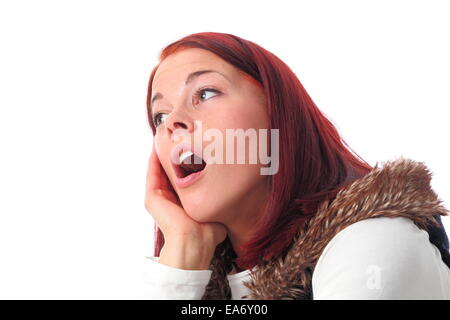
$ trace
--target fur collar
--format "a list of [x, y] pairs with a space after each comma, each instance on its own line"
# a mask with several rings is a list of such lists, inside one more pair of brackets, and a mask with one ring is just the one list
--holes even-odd
[[[251, 272], [251, 279], [245, 284], [252, 292], [244, 298], [259, 300], [279, 299], [312, 299], [312, 274], [316, 263], [326, 245], [339, 231], [352, 224], [363, 219], [379, 217], [406, 217], [412, 220], [419, 228], [427, 230], [430, 225], [440, 226], [432, 215], [446, 215], [450, 212], [443, 206], [437, 195], [431, 188], [430, 183], [432, 175], [424, 163], [400, 157], [396, 160], [388, 161], [381, 167], [376, 164], [373, 170], [363, 177], [356, 180], [341, 190], [333, 201], [326, 200], [320, 204], [316, 213], [298, 233], [286, 255], [260, 264]], [[223, 244], [222, 250], [217, 250], [211, 264], [212, 276], [202, 299], [230, 299], [230, 290], [226, 276], [230, 270], [229, 266], [231, 246], [228, 242]]]

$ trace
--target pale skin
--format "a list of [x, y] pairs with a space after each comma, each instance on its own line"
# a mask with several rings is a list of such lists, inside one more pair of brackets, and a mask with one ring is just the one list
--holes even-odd
[[[262, 87], [253, 79], [211, 52], [196, 48], [173, 53], [160, 64], [152, 84], [152, 97], [158, 92], [164, 96], [152, 103], [152, 115], [160, 114], [148, 167], [145, 202], [145, 206], [165, 236], [165, 244], [161, 251], [159, 262], [168, 266], [188, 270], [205, 270], [209, 267], [216, 246], [222, 242], [228, 234], [235, 251], [240, 256], [239, 245], [250, 239], [257, 223], [264, 213], [264, 205], [268, 197], [268, 177], [260, 174], [261, 164], [209, 164], [200, 179], [186, 188], [179, 188], [175, 183], [176, 176], [171, 164], [170, 152], [181, 140], [173, 141], [174, 130], [183, 131], [182, 142], [190, 141], [193, 145], [194, 120], [202, 120], [203, 130], [215, 128], [225, 133], [225, 129], [269, 129], [266, 104]], [[205, 73], [195, 78], [186, 86], [185, 81], [189, 74], [199, 70], [213, 70], [218, 72]], [[206, 87], [213, 88], [220, 92], [203, 91], [200, 98], [196, 97], [195, 90]]]

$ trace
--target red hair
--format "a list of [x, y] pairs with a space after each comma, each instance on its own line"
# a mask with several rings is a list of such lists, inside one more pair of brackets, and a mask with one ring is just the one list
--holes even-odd
[[[270, 129], [279, 129], [279, 169], [276, 175], [269, 176], [271, 190], [263, 218], [250, 241], [241, 245], [242, 253], [235, 262], [242, 269], [249, 269], [258, 264], [259, 259], [266, 260], [279, 255], [287, 249], [293, 240], [299, 228], [315, 213], [321, 201], [334, 199], [339, 190], [353, 181], [365, 175], [373, 168], [353, 151], [342, 138], [333, 124], [316, 106], [293, 71], [276, 56], [255, 43], [228, 33], [204, 32], [189, 35], [168, 45], [160, 52], [159, 63], [152, 71], [149, 82], [147, 100], [148, 119], [154, 135], [156, 131], [152, 122], [150, 105], [152, 81], [159, 65], [170, 54], [188, 48], [200, 48], [211, 52], [247, 74], [262, 85], [267, 103], [267, 111], [270, 122]], [[158, 257], [165, 240], [161, 231], [155, 224], [155, 246], [154, 255]]]

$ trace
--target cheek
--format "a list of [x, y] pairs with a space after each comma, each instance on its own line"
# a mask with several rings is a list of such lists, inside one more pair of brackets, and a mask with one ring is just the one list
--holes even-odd
[[[223, 169], [223, 173], [219, 179], [222, 181], [223, 185], [230, 186], [229, 193], [247, 193], [258, 184], [262, 181], [262, 177], [264, 177], [260, 175], [259, 165], [243, 164], [232, 164], [228, 165], [225, 165]], [[227, 191], [222, 188], [222, 192], [227, 192]]]
[[157, 132], [153, 139], [154, 139], [155, 149], [156, 150], [158, 155], [161, 156], [161, 160], [165, 155], [169, 155], [170, 153], [171, 143], [170, 139], [162, 127], [164, 125], [160, 125], [160, 127], [162, 128], [156, 129], [161, 131], [162, 132]]
[[226, 128], [239, 128], [246, 129], [253, 128], [255, 129], [268, 128], [268, 124], [266, 112], [265, 107], [254, 102], [249, 103], [247, 102], [239, 101], [230, 107], [226, 110], [227, 112], [223, 114], [221, 119], [221, 123], [226, 124]]
[[157, 132], [153, 138], [154, 139], [155, 149], [156, 150], [158, 155], [162, 155], [163, 150], [162, 150], [164, 146], [163, 140], [161, 135]]
[[162, 166], [166, 173], [168, 173], [170, 169], [171, 171], [170, 156], [170, 145], [166, 140], [164, 137], [158, 135], [158, 134], [154, 136], [155, 149], [157, 153], [160, 160]]

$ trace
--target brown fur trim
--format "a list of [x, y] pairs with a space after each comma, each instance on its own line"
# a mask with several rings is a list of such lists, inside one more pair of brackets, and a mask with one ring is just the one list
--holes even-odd
[[[449, 212], [442, 204], [437, 195], [432, 189], [430, 184], [432, 175], [424, 163], [400, 157], [398, 160], [388, 161], [380, 168], [377, 163], [371, 172], [340, 190], [335, 199], [323, 201], [318, 208], [316, 213], [298, 233], [286, 256], [262, 262], [250, 274], [250, 280], [244, 283], [252, 292], [243, 298], [260, 300], [277, 299], [312, 299], [312, 275], [315, 266], [323, 250], [328, 243], [337, 233], [354, 223], [368, 218], [385, 217], [403, 217], [411, 219], [420, 228], [426, 230], [430, 224], [439, 226], [433, 215], [447, 216]], [[211, 264], [213, 274], [202, 299], [231, 299], [227, 276], [230, 269], [230, 260], [232, 248], [228, 238], [216, 253]]]

